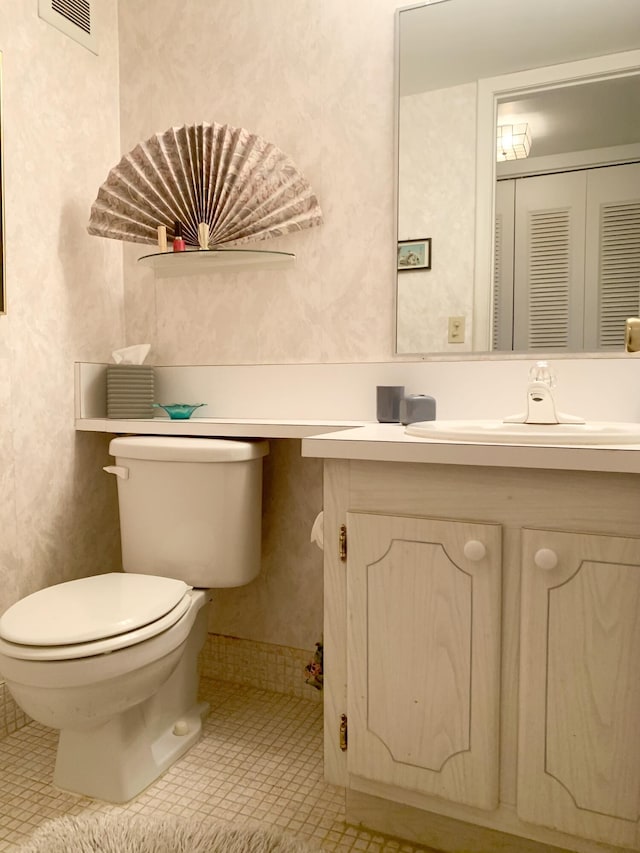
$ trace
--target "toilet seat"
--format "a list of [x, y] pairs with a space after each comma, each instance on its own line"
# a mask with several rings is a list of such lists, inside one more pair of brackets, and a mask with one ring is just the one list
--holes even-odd
[[13, 605], [0, 619], [0, 652], [10, 657], [27, 660], [68, 660], [112, 652], [147, 640], [170, 628], [186, 613], [192, 602], [191, 587], [179, 580], [148, 575], [112, 573], [62, 583], [36, 592]]

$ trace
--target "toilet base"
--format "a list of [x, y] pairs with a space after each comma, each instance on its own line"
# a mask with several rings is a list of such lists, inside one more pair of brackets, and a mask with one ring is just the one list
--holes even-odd
[[100, 727], [85, 731], [61, 729], [53, 781], [58, 788], [90, 797], [115, 803], [123, 803], [133, 798], [151, 784], [198, 740], [209, 705], [198, 701], [198, 655], [206, 639], [210, 592], [194, 591], [198, 611], [178, 663], [169, 677], [150, 698], [111, 718]]
[[208, 711], [208, 703], [197, 703], [185, 714], [167, 724], [165, 730], [151, 736], [145, 718], [145, 704], [143, 703], [111, 720], [101, 727], [88, 732], [61, 731], [53, 780], [55, 786], [63, 790], [114, 803], [123, 803], [133, 798], [151, 784], [198, 740], [202, 727], [202, 720]]

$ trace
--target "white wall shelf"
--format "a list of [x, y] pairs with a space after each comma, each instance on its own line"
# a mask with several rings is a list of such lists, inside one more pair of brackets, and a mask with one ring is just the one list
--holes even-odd
[[164, 278], [203, 274], [226, 268], [271, 267], [281, 268], [294, 266], [295, 254], [285, 252], [249, 249], [190, 249], [182, 252], [167, 252], [145, 255], [139, 258], [138, 262], [153, 269], [156, 278]]
[[79, 431], [100, 432], [112, 434], [191, 436], [229, 438], [289, 438], [300, 439], [320, 434], [324, 434], [362, 426], [362, 422], [286, 420], [270, 419], [219, 419], [196, 417], [174, 420], [162, 416], [150, 419], [75, 418], [75, 429]]

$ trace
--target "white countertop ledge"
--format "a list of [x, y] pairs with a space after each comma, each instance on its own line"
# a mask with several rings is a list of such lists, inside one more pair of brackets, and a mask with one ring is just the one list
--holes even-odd
[[193, 418], [185, 420], [162, 418], [148, 419], [76, 418], [76, 430], [121, 434], [228, 437], [233, 438], [285, 438], [302, 439], [302, 456], [317, 458], [495, 467], [511, 467], [639, 474], [640, 470], [640, 445], [600, 445], [582, 446], [520, 445], [425, 439], [407, 435], [402, 425], [346, 421], [287, 419]]
[[427, 439], [407, 435], [400, 424], [368, 424], [356, 428], [305, 438], [302, 442], [302, 456], [320, 458], [477, 466], [531, 468], [625, 473], [634, 474], [640, 473], [640, 445], [614, 445], [566, 446], [501, 444]]
[[159, 417], [150, 419], [75, 418], [75, 430], [135, 435], [167, 435], [182, 436], [268, 438], [298, 438], [361, 426], [364, 421], [352, 421], [240, 418], [215, 418], [193, 417], [189, 419], [171, 419], [167, 417]]

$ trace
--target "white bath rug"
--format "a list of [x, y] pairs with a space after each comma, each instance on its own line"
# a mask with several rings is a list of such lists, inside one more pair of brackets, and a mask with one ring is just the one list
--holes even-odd
[[293, 838], [272, 830], [253, 826], [248, 827], [225, 823], [203, 823], [192, 820], [168, 818], [157, 819], [113, 814], [84, 817], [64, 817], [47, 822], [36, 831], [29, 841], [18, 847], [16, 853], [312, 853], [315, 849]]

